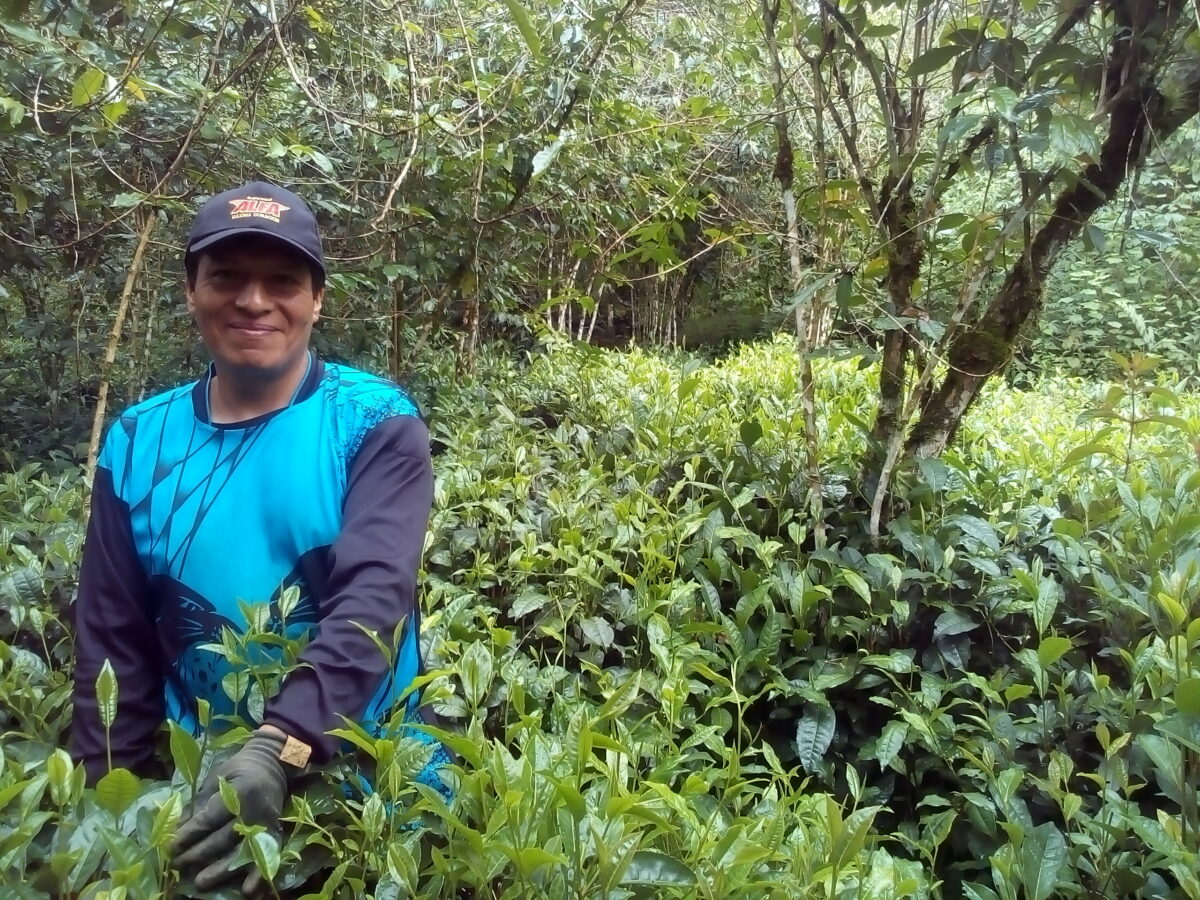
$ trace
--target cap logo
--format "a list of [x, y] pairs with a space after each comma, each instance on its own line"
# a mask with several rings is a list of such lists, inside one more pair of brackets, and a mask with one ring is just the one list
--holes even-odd
[[278, 224], [283, 213], [291, 209], [271, 199], [252, 196], [228, 201], [231, 206], [230, 219], [235, 220], [252, 217], [264, 219]]

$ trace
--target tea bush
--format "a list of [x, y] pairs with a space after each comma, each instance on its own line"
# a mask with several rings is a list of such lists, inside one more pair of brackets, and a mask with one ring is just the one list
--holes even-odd
[[[347, 729], [377, 788], [367, 796], [340, 788], [347, 774], [332, 768], [291, 800], [282, 848], [265, 834], [248, 834], [244, 849], [287, 897], [920, 897], [1019, 898], [1148, 896], [1200, 898], [1200, 602], [1200, 405], [1139, 359], [1119, 359], [1125, 378], [1113, 386], [1058, 379], [1027, 393], [997, 387], [980, 402], [953, 452], [902, 473], [885, 536], [869, 541], [862, 487], [853, 463], [865, 445], [873, 386], [854, 361], [821, 360], [819, 409], [828, 545], [817, 548], [807, 508], [796, 356], [786, 341], [748, 345], [718, 362], [556, 343], [523, 363], [488, 356], [476, 376], [443, 388], [430, 407], [438, 485], [423, 577], [429, 671], [424, 688], [444, 720], [440, 735], [458, 755], [453, 803], [409, 780], [428, 748], [414, 740], [376, 741]], [[61, 748], [68, 715], [69, 602], [84, 494], [76, 473], [57, 478], [28, 467], [2, 484], [0, 706], [0, 875], [16, 896], [142, 897], [194, 895], [170, 870], [164, 849], [195, 783], [240, 731], [200, 746], [178, 730], [162, 734], [171, 777], [143, 783], [119, 770], [91, 791]], [[265, 667], [231, 690], [262, 699], [279, 670]], [[254, 632], [225, 650], [246, 654]]]

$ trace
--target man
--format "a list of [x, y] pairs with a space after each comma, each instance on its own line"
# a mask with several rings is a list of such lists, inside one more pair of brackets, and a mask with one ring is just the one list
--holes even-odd
[[[257, 182], [216, 195], [202, 207], [192, 229], [185, 252], [187, 306], [213, 359], [207, 374], [195, 383], [163, 393], [126, 411], [109, 431], [97, 468], [75, 612], [77, 640], [72, 751], [94, 782], [112, 766], [141, 771], [152, 758], [154, 732], [166, 717], [199, 736], [198, 701], [207, 701], [212, 719], [247, 713], [222, 688], [233, 666], [215, 649], [226, 630], [247, 631], [244, 603], [271, 603], [267, 628], [293, 638], [310, 636], [298, 666], [285, 676], [277, 696], [266, 699], [260, 727], [207, 780], [176, 837], [176, 863], [206, 891], [242, 874], [230, 870], [240, 839], [217, 787], [220, 775], [238, 792], [241, 820], [277, 829], [289, 787], [308, 765], [327, 763], [340, 747], [326, 732], [356, 721], [377, 734], [420, 669], [416, 580], [433, 491], [428, 432], [412, 401], [392, 383], [316, 358], [308, 343], [321, 310], [326, 272], [318, 225], [303, 199], [274, 185]], [[115, 719], [106, 729], [96, 697], [96, 679], [107, 659], [119, 685]], [[439, 743], [419, 780], [444, 790], [436, 769], [449, 759]], [[419, 722], [422, 714], [415, 691], [406, 702], [404, 721]], [[391, 664], [377, 645], [401, 635]], [[257, 876], [252, 871], [243, 887], [250, 892]]]

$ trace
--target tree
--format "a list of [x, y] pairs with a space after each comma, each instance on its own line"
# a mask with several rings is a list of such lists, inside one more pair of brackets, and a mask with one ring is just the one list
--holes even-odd
[[870, 4], [859, 0], [821, 0], [814, 12], [793, 9], [792, 36], [797, 54], [810, 57], [820, 47], [819, 63], [812, 67], [818, 97], [840, 142], [839, 156], [871, 218], [862, 260], [845, 260], [858, 271], [859, 290], [871, 294], [870, 278], [883, 276], [879, 401], [865, 473], [874, 486], [870, 529], [878, 535], [891, 479], [904, 460], [938, 455], [948, 446], [984, 384], [1008, 365], [1024, 329], [1036, 319], [1046, 278], [1062, 251], [1144, 163], [1151, 148], [1161, 146], [1196, 113], [1200, 102], [1200, 59], [1195, 20], [1177, 0], [1080, 0], [1063, 9], [1035, 2]]

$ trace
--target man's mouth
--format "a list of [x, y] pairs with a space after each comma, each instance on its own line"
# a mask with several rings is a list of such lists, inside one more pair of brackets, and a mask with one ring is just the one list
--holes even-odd
[[262, 325], [250, 323], [233, 323], [230, 327], [236, 330], [255, 335], [266, 334], [276, 330], [272, 327], [267, 325]]

